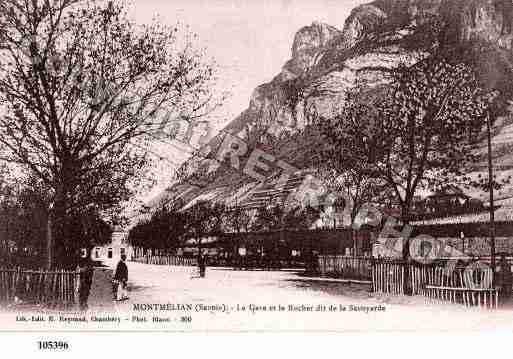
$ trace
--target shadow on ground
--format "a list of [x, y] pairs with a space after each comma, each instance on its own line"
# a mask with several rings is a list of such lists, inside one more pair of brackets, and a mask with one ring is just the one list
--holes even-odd
[[133, 284], [130, 282], [128, 282], [128, 288], [129, 292], [140, 292], [148, 289], [157, 288], [156, 286], [151, 286], [137, 285]]
[[289, 279], [285, 281], [290, 285], [291, 284], [299, 290], [307, 290], [326, 293], [327, 294], [335, 296], [344, 296], [359, 299], [368, 299], [371, 295], [368, 285], [362, 284], [350, 284], [319, 279], [297, 278], [299, 279]]
[[89, 308], [100, 309], [109, 309], [113, 307], [112, 282], [112, 270], [104, 267], [95, 267], [93, 277], [88, 303]]

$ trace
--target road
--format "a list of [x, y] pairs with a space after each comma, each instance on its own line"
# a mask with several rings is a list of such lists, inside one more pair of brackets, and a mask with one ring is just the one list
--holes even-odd
[[[293, 272], [237, 271], [222, 269], [208, 268], [206, 278], [197, 278], [195, 268], [148, 265], [128, 262], [130, 299], [126, 302], [115, 304], [115, 311], [132, 315], [144, 315], [150, 319], [154, 316], [171, 319], [172, 323], [130, 323], [143, 329], [148, 328], [170, 330], [285, 330], [289, 331], [304, 330], [356, 331], [383, 330], [468, 330], [502, 328], [513, 329], [513, 310], [488, 311], [475, 308], [469, 309], [459, 305], [429, 303], [422, 297], [392, 298], [371, 296], [366, 285], [351, 285], [319, 278], [310, 279]], [[189, 304], [194, 308], [190, 311], [134, 311], [134, 304], [167, 304], [176, 305]], [[218, 310], [196, 311], [198, 304], [218, 309], [224, 305], [225, 312]], [[190, 317], [192, 322], [180, 323], [180, 317]], [[369, 311], [377, 306], [384, 307], [384, 311]], [[353, 312], [351, 306], [361, 309]]]
[[307, 278], [298, 273], [283, 271], [236, 271], [228, 269], [207, 268], [206, 278], [197, 278], [196, 268], [150, 265], [128, 262], [129, 278], [129, 300], [122, 302], [113, 302], [110, 291], [110, 269], [98, 268], [95, 272], [90, 300], [90, 309], [86, 312], [61, 312], [45, 309], [41, 314], [43, 321], [19, 321], [16, 317], [22, 314], [30, 319], [32, 313], [22, 313], [18, 310], [0, 313], [0, 322], [3, 330], [16, 330], [117, 331], [121, 330], [162, 331], [348, 331], [355, 332], [393, 331], [501, 330], [511, 331], [513, 327], [513, 309], [488, 310], [469, 308], [453, 304], [427, 303], [424, 297], [379, 297], [371, 295], [367, 286], [343, 284], [338, 281], [319, 278]]

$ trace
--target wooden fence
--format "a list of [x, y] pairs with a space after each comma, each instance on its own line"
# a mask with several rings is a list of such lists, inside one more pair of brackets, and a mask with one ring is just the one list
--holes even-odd
[[397, 295], [404, 295], [405, 271], [405, 267], [403, 264], [395, 263], [391, 261], [374, 261], [372, 265], [372, 290], [376, 293], [382, 293]]
[[465, 268], [459, 267], [452, 268], [446, 267], [442, 264], [434, 265], [421, 265], [390, 261], [376, 260], [372, 266], [372, 290], [376, 293], [398, 295], [404, 295], [406, 287], [414, 295], [421, 295], [426, 297], [431, 301], [443, 301], [463, 304], [467, 306], [476, 306], [494, 308], [498, 307], [498, 289], [491, 288], [492, 278], [492, 272], [490, 268], [482, 269], [469, 267]]
[[490, 268], [479, 269], [470, 267], [466, 268], [450, 268], [439, 266], [421, 266], [409, 265], [410, 280], [412, 293], [415, 295], [424, 295], [432, 301], [447, 301], [455, 303], [460, 303], [466, 306], [475, 306], [493, 308], [498, 307], [498, 290], [491, 288], [493, 274]]
[[142, 257], [135, 257], [132, 261], [145, 264], [165, 265], [180, 266], [196, 266], [197, 262], [196, 258], [188, 258], [177, 256], [160, 256], [152, 255], [154, 256], [147, 255]]
[[7, 303], [12, 303], [19, 302], [57, 306], [68, 306], [72, 305], [78, 301], [78, 294], [79, 272], [75, 271], [56, 270], [56, 271], [35, 270], [9, 269], [0, 268], [0, 302]]
[[338, 278], [357, 280], [366, 280], [370, 281], [372, 277], [372, 258], [366, 257], [353, 257], [338, 255], [322, 255], [318, 257], [318, 267], [319, 271], [322, 276], [330, 276]]

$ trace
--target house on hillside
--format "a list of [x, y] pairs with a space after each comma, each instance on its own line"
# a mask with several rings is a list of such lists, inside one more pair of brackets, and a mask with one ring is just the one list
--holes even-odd
[[295, 205], [302, 207], [310, 206], [322, 210], [319, 219], [313, 224], [311, 229], [330, 228], [340, 228], [350, 226], [350, 219], [342, 214], [344, 207], [343, 200], [335, 200], [327, 194], [325, 188], [312, 176], [307, 173], [291, 175], [283, 184], [278, 183], [278, 179], [271, 180], [264, 183], [250, 192], [238, 206], [250, 210], [276, 205], [290, 206]]
[[434, 192], [422, 200], [415, 203], [415, 211], [414, 211], [416, 219], [423, 218], [440, 218], [455, 215], [478, 213], [485, 210], [484, 204], [479, 200], [466, 195], [463, 191], [455, 187], [450, 187], [442, 191], [438, 191]]

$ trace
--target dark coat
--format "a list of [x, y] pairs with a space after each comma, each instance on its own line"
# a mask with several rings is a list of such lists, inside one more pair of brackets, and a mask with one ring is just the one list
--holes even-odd
[[114, 279], [119, 281], [126, 282], [128, 279], [128, 269], [125, 263], [126, 262], [120, 261], [117, 266], [116, 269], [114, 276]]

